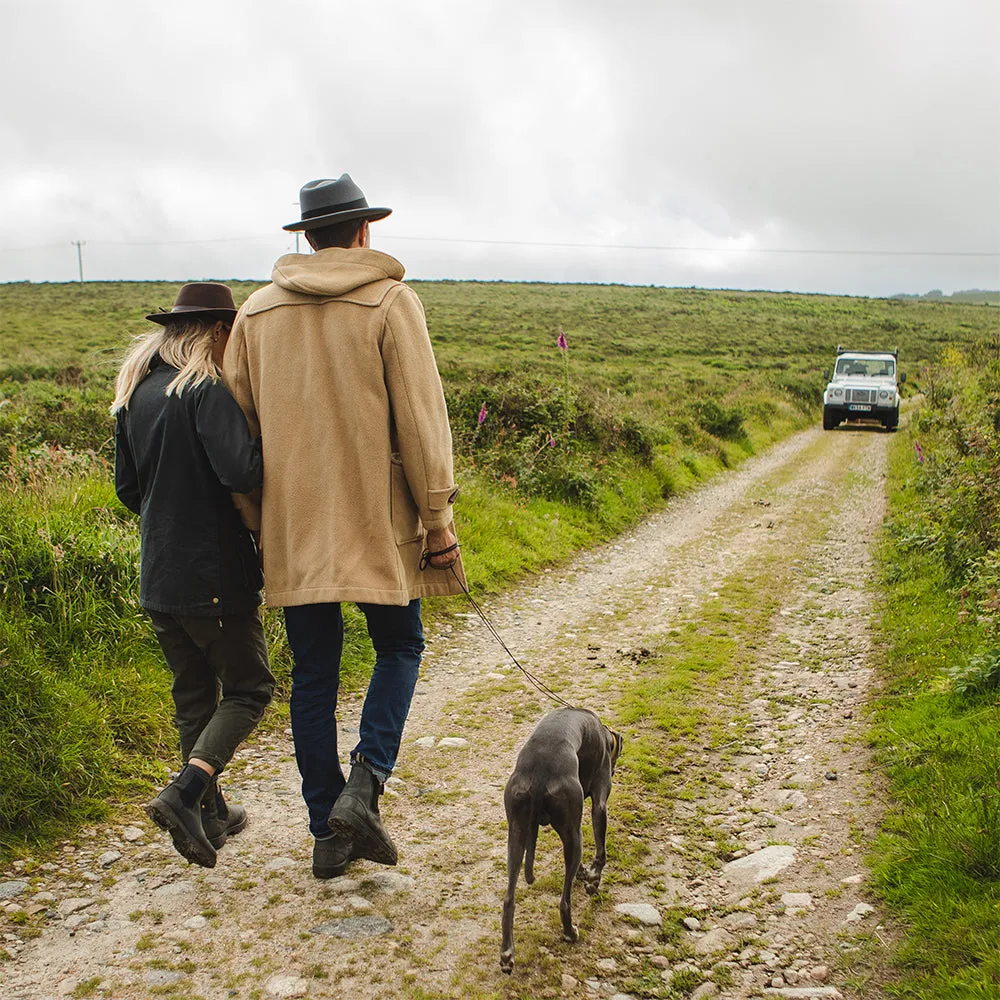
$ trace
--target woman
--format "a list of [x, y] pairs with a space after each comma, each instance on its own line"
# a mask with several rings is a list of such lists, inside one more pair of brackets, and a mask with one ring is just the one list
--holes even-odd
[[173, 679], [172, 691], [184, 765], [178, 776], [145, 807], [152, 820], [170, 832], [175, 848], [191, 862], [214, 868], [217, 848], [246, 825], [244, 807], [226, 805], [215, 779], [262, 717], [274, 689], [259, 610], [262, 581], [255, 543], [233, 505], [231, 493], [249, 493], [262, 483], [261, 439], [252, 439], [242, 412], [220, 380], [222, 358], [236, 312], [231, 292], [225, 285], [202, 282], [183, 285], [170, 312], [146, 316], [162, 328], [138, 338], [122, 363], [111, 413], [117, 416], [115, 486], [122, 503], [141, 516], [140, 603], [149, 614]]

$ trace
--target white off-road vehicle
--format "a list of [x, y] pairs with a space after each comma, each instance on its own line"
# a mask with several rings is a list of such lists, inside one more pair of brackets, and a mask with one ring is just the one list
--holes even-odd
[[849, 351], [838, 345], [836, 365], [833, 373], [825, 372], [828, 383], [824, 395], [823, 430], [831, 430], [844, 421], [878, 421], [887, 430], [894, 431], [898, 428], [900, 399], [898, 385], [905, 381], [905, 373], [897, 375], [898, 348], [890, 352]]

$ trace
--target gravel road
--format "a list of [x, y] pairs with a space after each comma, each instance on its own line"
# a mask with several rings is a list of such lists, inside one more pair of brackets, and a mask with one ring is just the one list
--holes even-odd
[[[227, 777], [229, 793], [249, 808], [251, 824], [226, 846], [212, 872], [187, 865], [133, 804], [114, 823], [89, 829], [50, 856], [0, 872], [0, 994], [7, 1000], [47, 1000], [54, 997], [458, 997], [856, 997], [858, 959], [889, 936], [865, 894], [864, 846], [878, 824], [880, 795], [864, 741], [867, 692], [872, 675], [873, 551], [884, 513], [887, 434], [858, 429], [801, 432], [679, 501], [620, 538], [487, 604], [486, 612], [517, 657], [569, 701], [589, 707], [625, 733], [625, 747], [610, 805], [609, 861], [601, 894], [573, 896], [581, 934], [577, 945], [560, 940], [558, 916], [561, 852], [551, 830], [539, 836], [536, 884], [518, 889], [516, 968], [511, 978], [499, 973], [499, 918], [506, 854], [502, 791], [518, 747], [551, 704], [527, 684], [469, 607], [456, 597], [456, 613], [432, 632], [396, 775], [381, 809], [401, 851], [396, 870], [359, 862], [341, 880], [315, 881], [289, 734], [275, 731], [241, 750]], [[630, 692], [698, 632], [699, 621], [721, 614], [740, 665], [676, 696], [700, 707], [703, 729], [672, 736], [640, 711], [622, 723]], [[671, 780], [684, 792], [650, 795], [629, 752], [644, 740], [672, 738], [680, 764]], [[344, 705], [342, 743], [350, 747], [360, 706]]]

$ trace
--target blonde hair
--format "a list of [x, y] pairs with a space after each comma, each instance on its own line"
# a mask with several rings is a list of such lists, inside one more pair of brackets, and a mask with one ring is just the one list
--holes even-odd
[[208, 378], [215, 382], [222, 376], [212, 356], [214, 330], [219, 321], [208, 322], [204, 320], [191, 319], [171, 322], [158, 329], [136, 337], [124, 358], [116, 380], [115, 397], [110, 409], [112, 416], [127, 406], [135, 389], [148, 373], [151, 360], [158, 353], [164, 362], [178, 369], [178, 373], [166, 388], [165, 395], [169, 396], [175, 393], [180, 396], [188, 385], [196, 387]]

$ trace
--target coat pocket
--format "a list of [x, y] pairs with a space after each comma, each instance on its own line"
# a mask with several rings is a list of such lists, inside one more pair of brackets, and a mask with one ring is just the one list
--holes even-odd
[[406, 544], [422, 538], [422, 528], [417, 507], [413, 500], [406, 480], [401, 461], [394, 457], [391, 462], [390, 514], [396, 545]]

